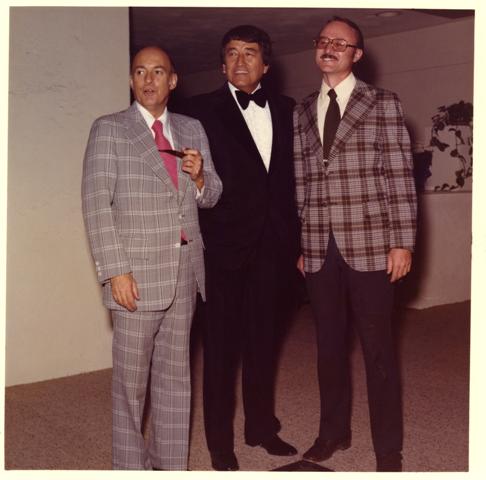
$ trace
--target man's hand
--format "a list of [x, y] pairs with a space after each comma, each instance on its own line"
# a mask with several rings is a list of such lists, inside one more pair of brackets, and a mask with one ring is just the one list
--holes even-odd
[[140, 300], [137, 284], [131, 273], [120, 275], [115, 276], [110, 279], [111, 283], [112, 295], [116, 303], [124, 307], [131, 312], [133, 312], [137, 309], [136, 300]]
[[296, 263], [297, 268], [304, 277], [305, 277], [304, 264], [304, 260], [303, 255], [300, 255], [297, 261], [297, 265]]
[[406, 249], [396, 248], [392, 248], [389, 253], [387, 259], [387, 274], [391, 274], [390, 278], [390, 282], [392, 283], [400, 279], [409, 273], [411, 266], [412, 260], [412, 256], [410, 251]]
[[188, 173], [191, 179], [196, 185], [199, 191], [203, 188], [204, 184], [203, 163], [203, 159], [199, 151], [195, 149], [185, 148], [183, 150], [184, 156], [182, 159], [182, 171]]

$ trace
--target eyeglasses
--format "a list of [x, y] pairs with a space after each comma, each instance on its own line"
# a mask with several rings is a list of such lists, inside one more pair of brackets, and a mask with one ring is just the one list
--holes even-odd
[[339, 52], [343, 52], [349, 47], [356, 48], [360, 48], [356, 45], [349, 44], [346, 40], [338, 38], [331, 39], [327, 37], [319, 37], [313, 40], [314, 46], [316, 48], [324, 49], [330, 44], [334, 50]]

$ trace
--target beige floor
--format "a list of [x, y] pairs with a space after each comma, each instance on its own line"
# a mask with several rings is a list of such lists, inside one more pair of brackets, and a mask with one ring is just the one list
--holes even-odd
[[[400, 356], [402, 367], [405, 430], [404, 447], [404, 471], [468, 471], [469, 312], [469, 302], [422, 310], [399, 310], [396, 317], [400, 335]], [[6, 388], [5, 449], [5, 468], [10, 469], [59, 469], [102, 470], [110, 468], [111, 441], [110, 422], [110, 369], [96, 372], [27, 385]], [[296, 446], [301, 454], [314, 440], [318, 423], [318, 394], [315, 367], [315, 351], [314, 330], [308, 306], [304, 306], [290, 325], [283, 339], [277, 382], [276, 410], [283, 426], [281, 436]], [[353, 411], [353, 443], [349, 450], [337, 453], [323, 465], [336, 471], [373, 471], [375, 466], [370, 437], [364, 374], [359, 345], [355, 345], [352, 356], [354, 398]], [[201, 372], [201, 345], [196, 325], [193, 361], [193, 414], [190, 457], [190, 470], [210, 470], [210, 462], [204, 439], [202, 415]], [[242, 471], [270, 470], [299, 459], [300, 455], [284, 459], [270, 456], [259, 447], [252, 448], [244, 445], [242, 438], [242, 410], [240, 401], [236, 416], [236, 451]]]

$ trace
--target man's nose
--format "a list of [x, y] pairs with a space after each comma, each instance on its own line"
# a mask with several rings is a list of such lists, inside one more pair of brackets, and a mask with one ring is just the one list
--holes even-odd
[[324, 48], [324, 52], [327, 53], [331, 53], [335, 52], [335, 50], [333, 46], [332, 42], [329, 42]]

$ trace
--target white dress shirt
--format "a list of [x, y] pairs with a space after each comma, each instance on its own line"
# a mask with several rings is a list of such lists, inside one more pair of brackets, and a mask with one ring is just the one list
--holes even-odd
[[[249, 129], [253, 139], [263, 160], [263, 162], [268, 172], [269, 169], [272, 149], [273, 131], [271, 115], [268, 100], [264, 108], [259, 106], [253, 101], [251, 101], [246, 109], [242, 109], [236, 98], [236, 90], [238, 90], [235, 86], [228, 82], [231, 93], [241, 112]], [[261, 87], [260, 83], [252, 93], [253, 93]]]
[[[342, 118], [351, 94], [356, 84], [356, 78], [352, 72], [347, 77], [334, 87], [337, 96], [336, 100], [339, 106], [341, 118]], [[320, 92], [317, 103], [317, 124], [321, 142], [323, 144], [323, 135], [325, 118], [330, 101], [328, 94], [328, 91], [332, 89], [323, 81], [322, 82]]]
[[155, 133], [152, 128], [153, 124], [156, 120], [160, 120], [163, 126], [163, 131], [164, 135], [168, 140], [172, 148], [174, 148], [173, 140], [171, 135], [169, 117], [167, 108], [165, 108], [163, 113], [160, 117], [156, 118], [144, 107], [140, 103], [136, 102], [137, 107], [148, 126], [154, 138], [155, 138]]
[[[163, 134], [168, 140], [172, 148], [175, 149], [170, 129], [169, 113], [166, 107], [164, 111], [160, 117], [156, 118], [145, 108], [140, 104], [136, 102], [137, 107], [148, 126], [155, 140], [155, 133], [152, 128], [153, 124], [156, 120], [161, 120], [163, 127]], [[203, 194], [204, 190], [204, 185], [200, 190], [196, 188], [196, 200]]]

